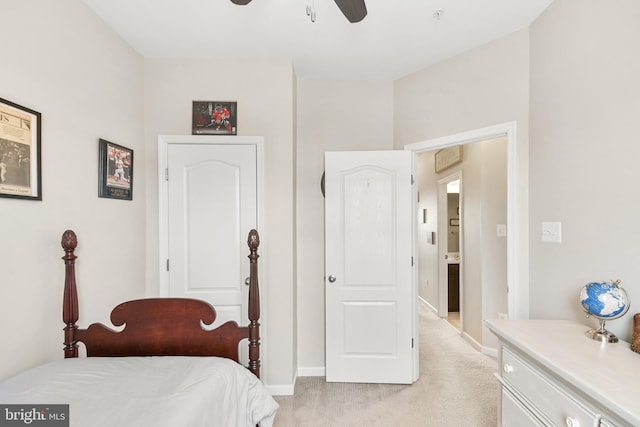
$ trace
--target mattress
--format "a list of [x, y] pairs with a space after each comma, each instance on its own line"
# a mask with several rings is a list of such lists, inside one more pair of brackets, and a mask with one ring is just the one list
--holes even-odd
[[70, 427], [156, 426], [225, 427], [272, 426], [278, 405], [255, 375], [233, 360], [214, 357], [163, 356], [159, 357], [107, 357], [73, 358], [55, 361], [36, 367], [0, 382], [0, 404], [68, 404]]

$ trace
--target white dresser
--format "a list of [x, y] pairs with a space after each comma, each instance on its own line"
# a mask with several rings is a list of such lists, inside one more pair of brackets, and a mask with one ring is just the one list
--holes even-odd
[[588, 327], [574, 322], [549, 320], [486, 320], [486, 325], [501, 341], [498, 379], [502, 384], [500, 402], [500, 427], [554, 426], [581, 427], [640, 427], [640, 354], [631, 351], [627, 342], [603, 343], [589, 339], [584, 334]]

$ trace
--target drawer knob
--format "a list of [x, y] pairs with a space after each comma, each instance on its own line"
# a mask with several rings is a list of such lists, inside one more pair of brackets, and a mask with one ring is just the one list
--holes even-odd
[[503, 369], [505, 373], [512, 373], [514, 369], [512, 365], [507, 363], [508, 364], [504, 364]]
[[565, 419], [565, 423], [567, 427], [579, 427], [580, 425], [579, 420], [576, 419], [568, 416]]

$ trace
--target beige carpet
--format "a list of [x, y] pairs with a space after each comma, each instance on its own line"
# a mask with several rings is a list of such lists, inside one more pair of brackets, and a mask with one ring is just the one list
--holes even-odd
[[274, 427], [317, 427], [384, 426], [493, 427], [497, 426], [498, 383], [494, 375], [497, 364], [495, 360], [478, 352], [467, 343], [450, 324], [425, 309], [420, 310], [420, 379], [412, 385], [326, 383], [323, 377], [301, 377], [297, 379], [294, 396], [275, 397], [281, 407], [275, 419]]

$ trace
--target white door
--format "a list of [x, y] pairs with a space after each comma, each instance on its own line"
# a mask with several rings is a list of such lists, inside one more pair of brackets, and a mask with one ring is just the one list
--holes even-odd
[[167, 143], [166, 148], [166, 207], [165, 218], [167, 226], [166, 234], [167, 276], [165, 294], [169, 296], [196, 298], [207, 301], [216, 307], [217, 317], [215, 327], [229, 320], [234, 320], [243, 326], [248, 323], [247, 305], [248, 287], [244, 282], [249, 275], [247, 236], [251, 228], [258, 228], [257, 177], [257, 145], [234, 143], [230, 144], [204, 143], [208, 139], [196, 136], [198, 143]]
[[325, 240], [326, 340], [326, 378], [329, 382], [412, 383], [413, 364], [415, 300], [412, 269], [412, 153], [407, 151], [331, 152], [325, 154]]

